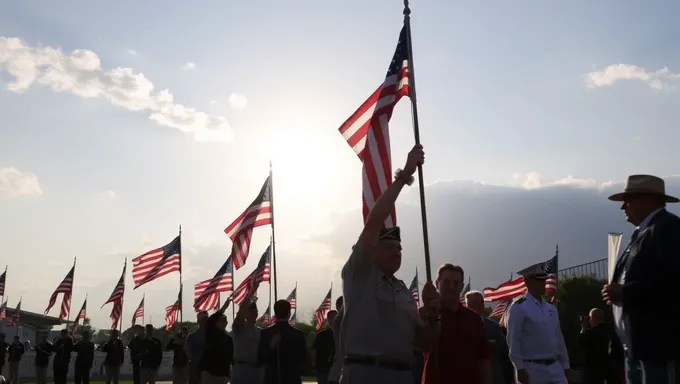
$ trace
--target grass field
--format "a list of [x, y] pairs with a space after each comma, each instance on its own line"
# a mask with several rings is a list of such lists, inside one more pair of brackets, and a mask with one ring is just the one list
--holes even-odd
[[[316, 379], [312, 377], [303, 377], [303, 383], [316, 383]], [[104, 384], [105, 382], [106, 381], [98, 380], [92, 380], [91, 379], [90, 384]], [[133, 380], [122, 380], [118, 382], [120, 383], [118, 384], [133, 384]], [[169, 381], [157, 381], [157, 384], [170, 384], [173, 382]], [[22, 384], [35, 384], [32, 382], [22, 382]], [[72, 381], [67, 382], [70, 384], [75, 383]]]

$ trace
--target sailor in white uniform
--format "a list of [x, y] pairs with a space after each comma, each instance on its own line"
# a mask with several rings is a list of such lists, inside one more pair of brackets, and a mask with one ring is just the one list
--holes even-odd
[[523, 270], [517, 273], [525, 277], [525, 283], [528, 292], [512, 304], [508, 312], [507, 325], [507, 338], [510, 358], [515, 367], [518, 384], [568, 384], [566, 377], [570, 368], [569, 359], [555, 306], [545, 301], [543, 297], [545, 293], [545, 280], [549, 277], [544, 268], [544, 263], [540, 263]]

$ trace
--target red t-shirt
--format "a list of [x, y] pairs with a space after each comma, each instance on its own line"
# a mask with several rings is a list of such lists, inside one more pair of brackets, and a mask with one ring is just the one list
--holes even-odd
[[435, 349], [436, 359], [429, 353], [424, 353], [425, 361], [422, 380], [422, 384], [445, 384], [449, 383], [464, 384], [482, 384], [482, 373], [480, 369], [480, 362], [491, 358], [491, 345], [487, 338], [482, 318], [471, 310], [461, 305], [455, 312], [445, 307], [440, 310], [440, 326], [439, 335]]

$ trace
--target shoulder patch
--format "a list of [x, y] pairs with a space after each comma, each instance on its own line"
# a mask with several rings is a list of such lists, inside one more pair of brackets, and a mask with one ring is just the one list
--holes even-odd
[[526, 301], [526, 297], [520, 297], [520, 298], [513, 302], [513, 304], [520, 304]]

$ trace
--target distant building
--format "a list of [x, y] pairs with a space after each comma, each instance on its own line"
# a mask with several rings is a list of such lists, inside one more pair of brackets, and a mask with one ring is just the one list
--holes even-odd
[[35, 313], [22, 310], [20, 312], [19, 324], [12, 327], [8, 326], [8, 322], [15, 312], [15, 309], [7, 307], [7, 317], [0, 322], [0, 332], [5, 333], [7, 340], [11, 341], [13, 337], [18, 335], [23, 343], [27, 341], [34, 346], [39, 340], [41, 336], [47, 334], [49, 339], [52, 327], [62, 324], [66, 324], [66, 321], [62, 321], [55, 317]]

